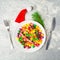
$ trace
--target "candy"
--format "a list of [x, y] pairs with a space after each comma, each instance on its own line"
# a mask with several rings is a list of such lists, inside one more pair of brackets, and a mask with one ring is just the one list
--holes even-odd
[[19, 41], [22, 41], [22, 35], [19, 39]]
[[35, 29], [34, 30], [33, 28], [32, 33], [35, 33]]
[[18, 36], [17, 38], [16, 36], [16, 40], [19, 40]]
[[35, 47], [33, 43], [31, 47], [34, 48]]
[[30, 36], [27, 32], [26, 35], [26, 37], [29, 37]]
[[25, 42], [23, 40], [22, 45], [25, 45]]
[[42, 42], [42, 40], [40, 40], [40, 45]]
[[38, 38], [35, 38], [35, 40], [38, 40]]
[[35, 24], [33, 26], [35, 29], [37, 25]]
[[36, 47], [34, 46], [33, 44], [32, 48]]
[[36, 48], [37, 47], [41, 44], [35, 44]]
[[20, 30], [18, 30], [18, 33], [20, 33]]

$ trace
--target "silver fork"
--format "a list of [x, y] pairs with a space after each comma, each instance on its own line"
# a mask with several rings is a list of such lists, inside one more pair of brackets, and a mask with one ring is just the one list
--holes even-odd
[[10, 29], [10, 22], [8, 20], [4, 20], [4, 24], [6, 27], [9, 34], [9, 36], [11, 44], [11, 48], [15, 48], [14, 47], [11, 34]]

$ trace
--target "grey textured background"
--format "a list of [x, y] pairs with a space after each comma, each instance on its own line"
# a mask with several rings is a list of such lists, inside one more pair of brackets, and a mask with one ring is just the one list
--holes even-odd
[[[56, 27], [54, 32], [52, 33], [55, 33], [51, 36], [54, 37], [50, 40], [53, 41], [54, 39], [54, 43], [52, 44], [52, 42], [50, 43], [55, 46], [53, 47], [55, 48], [52, 48], [46, 51], [45, 48], [42, 50], [40, 50], [34, 53], [26, 53], [20, 52], [20, 50], [19, 49], [15, 50], [17, 49], [12, 50], [10, 49], [10, 45], [9, 38], [8, 34], [3, 23], [3, 19], [15, 20], [15, 18], [18, 13], [19, 10], [20, 12], [21, 8], [23, 8], [24, 5], [22, 4], [26, 2], [23, 0], [19, 1], [21, 0], [0, 0], [0, 60], [60, 60], [60, 10], [56, 16]], [[48, 1], [55, 4], [55, 5], [60, 7], [60, 0], [46, 0]], [[26, 0], [27, 2], [29, 1], [27, 0]], [[37, 1], [39, 0], [34, 0]], [[24, 2], [21, 2], [22, 1]]]

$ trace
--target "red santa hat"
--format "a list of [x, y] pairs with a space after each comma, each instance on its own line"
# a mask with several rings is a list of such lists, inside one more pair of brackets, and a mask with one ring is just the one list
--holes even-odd
[[24, 9], [21, 10], [18, 15], [15, 21], [15, 22], [19, 23], [25, 20], [25, 17], [26, 13], [31, 11], [32, 9], [33, 11], [33, 7], [31, 6], [29, 7], [28, 7]]

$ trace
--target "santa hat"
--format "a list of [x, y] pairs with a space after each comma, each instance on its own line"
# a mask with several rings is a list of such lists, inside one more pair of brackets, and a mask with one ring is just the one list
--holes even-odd
[[24, 9], [21, 10], [16, 19], [15, 22], [19, 23], [23, 21], [25, 21], [25, 17], [26, 13], [31, 11], [32, 9], [33, 11], [33, 7], [31, 6], [29, 7], [28, 7]]

